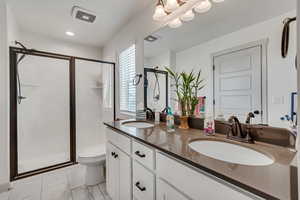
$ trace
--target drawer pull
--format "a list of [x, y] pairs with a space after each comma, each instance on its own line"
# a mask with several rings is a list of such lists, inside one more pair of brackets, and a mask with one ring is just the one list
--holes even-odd
[[117, 158], [118, 156], [118, 154], [116, 154], [115, 153], [114, 158]]
[[140, 157], [143, 158], [147, 156], [144, 154], [140, 154], [140, 151], [136, 151], [135, 154]]
[[117, 153], [113, 152], [111, 154], [112, 156], [116, 156], [114, 155]]
[[140, 182], [138, 182], [134, 185], [141, 191], [146, 191], [146, 188], [145, 187], [141, 187], [140, 184]]

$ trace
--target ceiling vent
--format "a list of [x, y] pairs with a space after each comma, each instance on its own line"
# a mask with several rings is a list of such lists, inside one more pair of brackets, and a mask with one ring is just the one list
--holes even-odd
[[150, 35], [146, 37], [145, 40], [145, 41], [150, 42], [154, 42], [158, 39], [160, 38], [158, 36]]
[[95, 21], [96, 17], [96, 15], [91, 11], [90, 11], [78, 6], [73, 6], [71, 14], [73, 18], [87, 22], [92, 23]]

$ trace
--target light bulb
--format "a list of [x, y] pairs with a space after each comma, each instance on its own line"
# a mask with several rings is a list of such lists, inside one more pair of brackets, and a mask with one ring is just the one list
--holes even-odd
[[179, 18], [183, 21], [190, 21], [194, 19], [195, 14], [194, 14], [193, 10], [190, 10], [188, 11]]
[[166, 11], [165, 13], [164, 9], [162, 5], [157, 5], [155, 11], [154, 16], [153, 14], [153, 19], [157, 21], [161, 21], [166, 15], [167, 17]]
[[70, 31], [66, 31], [65, 34], [69, 36], [75, 36], [75, 33], [74, 33]]
[[195, 9], [195, 11], [199, 13], [203, 13], [209, 11], [211, 9], [212, 5], [210, 1], [208, 0], [204, 0], [202, 1], [196, 5], [194, 9]]
[[224, 0], [211, 0], [215, 3], [219, 3], [224, 2]]
[[168, 12], [172, 12], [178, 8], [179, 6], [178, 2], [176, 1], [178, 0], [167, 0], [165, 7], [165, 10]]
[[181, 26], [182, 24], [181, 20], [178, 18], [177, 18], [173, 20], [167, 25], [171, 28], [177, 28]]

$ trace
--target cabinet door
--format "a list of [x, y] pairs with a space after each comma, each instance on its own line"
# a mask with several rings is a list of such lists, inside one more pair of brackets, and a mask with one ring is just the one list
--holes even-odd
[[117, 155], [117, 151], [116, 147], [115, 147], [109, 143], [107, 143], [106, 148], [107, 146], [106, 157], [106, 162], [107, 184], [107, 191], [112, 200], [119, 200], [119, 166], [118, 159], [116, 159], [115, 155]]
[[186, 197], [176, 190], [174, 189], [165, 182], [159, 179], [157, 179], [157, 200], [189, 200]]
[[119, 173], [118, 171], [119, 191], [119, 200], [130, 200], [132, 199], [131, 178], [131, 158], [125, 153], [120, 150], [119, 149], [117, 155], [118, 155], [117, 159], [118, 163], [118, 167]]
[[131, 200], [132, 195], [131, 184], [131, 158], [125, 153], [110, 143], [107, 143], [107, 152], [106, 156], [107, 162], [106, 160], [107, 166], [107, 191], [112, 200]]

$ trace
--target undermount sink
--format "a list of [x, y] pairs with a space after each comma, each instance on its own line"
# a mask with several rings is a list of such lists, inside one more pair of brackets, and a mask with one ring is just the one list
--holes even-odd
[[149, 128], [154, 127], [154, 125], [150, 123], [141, 121], [130, 121], [126, 122], [123, 122], [122, 125], [124, 126], [137, 128], [141, 129], [145, 128]]
[[264, 154], [246, 147], [225, 142], [218, 141], [204, 140], [200, 140], [189, 143], [191, 144], [188, 145], [195, 151], [206, 156], [219, 160], [235, 164], [254, 166], [265, 166], [270, 165], [275, 162], [274, 161], [274, 160]]

